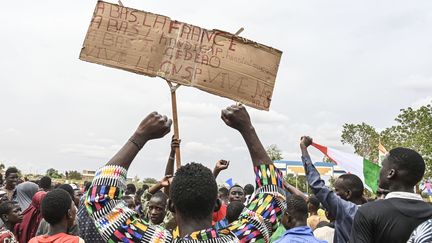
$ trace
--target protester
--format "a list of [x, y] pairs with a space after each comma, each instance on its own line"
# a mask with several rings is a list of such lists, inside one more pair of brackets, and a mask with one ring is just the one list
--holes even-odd
[[406, 242], [409, 243], [428, 243], [432, 242], [432, 219], [430, 219], [425, 222], [419, 225], [413, 232], [409, 238], [410, 239]]
[[126, 185], [125, 195], [128, 195], [134, 197], [136, 193], [136, 186], [134, 184], [130, 183]]
[[52, 186], [52, 181], [50, 177], [46, 176], [45, 176], [40, 179], [38, 185], [39, 183], [39, 190], [47, 192], [51, 190]]
[[230, 203], [234, 201], [238, 201], [242, 203], [246, 202], [245, 201], [245, 193], [244, 189], [240, 185], [236, 184], [229, 189], [229, 201]]
[[27, 181], [17, 185], [16, 188], [16, 197], [15, 201], [17, 201], [21, 209], [21, 210], [25, 211], [30, 205], [32, 203], [32, 199], [34, 195], [35, 195], [39, 188], [37, 184], [32, 182]]
[[2, 220], [4, 224], [0, 229], [0, 242], [5, 243], [12, 242], [10, 243], [18, 242], [16, 235], [14, 233], [16, 224], [22, 222], [22, 216], [21, 209], [17, 203], [12, 201], [5, 201], [0, 204], [0, 217]]
[[334, 185], [335, 189], [335, 192], [331, 191], [325, 184], [324, 180], [322, 180], [319, 173], [312, 162], [307, 149], [313, 142], [311, 138], [305, 136], [301, 138], [300, 146], [302, 154], [302, 159], [308, 183], [314, 194], [326, 209], [336, 218], [335, 223], [335, 229], [334, 242], [336, 243], [347, 242], [351, 231], [353, 221], [359, 205], [363, 204], [363, 192], [364, 188], [362, 182], [358, 176], [351, 174], [346, 174], [339, 176]]
[[74, 224], [76, 215], [76, 208], [71, 196], [65, 190], [59, 189], [55, 189], [47, 194], [42, 201], [42, 205], [41, 209], [43, 217], [50, 226], [49, 231], [47, 234], [34, 237], [28, 243], [59, 243], [63, 242], [78, 243], [85, 242], [80, 237], [72, 235], [67, 234], [69, 228]]
[[18, 169], [15, 167], [9, 167], [5, 172], [5, 186], [2, 188], [5, 192], [6, 190], [8, 200], [12, 200], [15, 198], [13, 198], [15, 190], [15, 188], [18, 183]]
[[252, 197], [254, 192], [254, 186], [251, 184], [246, 184], [244, 188], [245, 194], [245, 204], [247, 205]]
[[[218, 205], [217, 209], [213, 212], [212, 217], [212, 225], [214, 225], [218, 222], [224, 219], [225, 219], [226, 215], [227, 206], [229, 203], [229, 191], [227, 188], [223, 187], [218, 189]], [[221, 171], [226, 170], [229, 166], [230, 161], [222, 160], [222, 159], [217, 161], [213, 170], [213, 174], [215, 179], [217, 178]]]
[[[174, 167], [175, 153], [176, 149], [180, 146], [180, 141], [173, 136], [171, 140], [171, 148], [170, 152], [165, 169], [165, 176], [157, 183], [147, 190], [145, 190], [141, 198], [142, 209], [144, 215], [144, 219], [154, 225], [159, 225], [167, 229], [172, 232], [177, 226], [175, 220], [174, 213], [169, 211], [167, 207], [168, 200], [168, 196], [170, 193], [170, 186], [172, 182], [172, 177], [174, 173]], [[164, 192], [160, 191], [162, 188]]]
[[[222, 111], [222, 119], [229, 126], [240, 132], [248, 146], [256, 174], [257, 190], [256, 197], [248, 206], [248, 212], [240, 216], [240, 220], [236, 221], [228, 228], [218, 232], [211, 228], [211, 216], [217, 202], [217, 186], [213, 174], [209, 169], [198, 163], [190, 163], [183, 166], [178, 169], [171, 185], [169, 209], [175, 212], [180, 235], [175, 241], [191, 242], [208, 241], [215, 242], [254, 241], [263, 237], [268, 240], [285, 206], [283, 183], [283, 176], [272, 163], [254, 130], [246, 109], [241, 106], [232, 106]], [[93, 182], [86, 201], [89, 211], [105, 239], [115, 242], [120, 241], [148, 241], [171, 242], [172, 238], [170, 233], [162, 228], [149, 225], [137, 218], [135, 212], [127, 208], [121, 197], [120, 191], [124, 190], [127, 170], [135, 156], [148, 141], [162, 137], [170, 131], [171, 121], [155, 112], [149, 115], [143, 120], [134, 134], [129, 140], [109, 162], [97, 172]], [[112, 196], [107, 196], [110, 191]]]
[[[42, 219], [37, 230], [36, 234], [37, 236], [41, 235], [45, 235], [49, 233], [50, 229], [50, 224], [44, 219]], [[74, 203], [75, 206], [75, 193], [72, 186], [69, 184], [62, 184], [56, 189], [59, 189], [63, 190], [67, 192]], [[79, 223], [78, 223], [76, 218], [75, 217], [75, 222], [69, 227], [67, 232], [68, 234], [78, 236], [79, 234]], [[76, 209], [75, 207], [75, 211], [77, 211]]]
[[407, 242], [411, 233], [419, 225], [432, 217], [432, 207], [427, 203], [423, 201], [422, 197], [418, 194], [414, 193], [414, 187], [423, 177], [425, 170], [425, 163], [421, 155], [411, 149], [399, 147], [391, 150], [382, 162], [379, 179], [379, 187], [389, 191], [384, 200], [380, 200], [366, 204], [360, 207], [356, 215], [350, 237], [350, 243], [365, 242]]
[[309, 216], [307, 220], [307, 225], [313, 230], [315, 230], [319, 222], [327, 220], [326, 219], [321, 217], [318, 215], [318, 211], [320, 203], [316, 196], [312, 195], [308, 197], [307, 203]]
[[329, 243], [333, 243], [334, 235], [334, 225], [329, 222], [325, 221], [322, 221], [317, 224], [316, 228], [313, 232], [314, 235], [317, 239], [326, 241]]
[[30, 205], [27, 209], [22, 212], [23, 218], [22, 222], [18, 224], [17, 233], [17, 237], [20, 242], [27, 242], [36, 235], [37, 230], [40, 223], [42, 219], [41, 208], [41, 203], [43, 199], [47, 193], [44, 191], [39, 191], [33, 196], [32, 201]]
[[238, 201], [232, 201], [227, 207], [226, 213], [226, 217], [215, 224], [215, 228], [216, 230], [220, 230], [227, 227], [227, 226], [233, 222], [238, 219], [244, 208], [245, 207], [244, 204]]
[[[81, 197], [76, 218], [78, 222], [79, 234], [79, 235], [85, 242], [92, 243], [104, 243], [106, 242], [100, 235], [93, 221], [88, 214], [86, 207], [84, 203], [85, 197]], [[88, 182], [84, 184], [84, 191], [87, 192], [91, 186], [91, 182]]]
[[296, 195], [292, 195], [287, 198], [287, 207], [282, 217], [282, 223], [287, 230], [286, 231], [279, 240], [275, 241], [278, 243], [294, 243], [298, 242], [325, 243], [325, 241], [322, 241], [315, 238], [310, 227], [308, 227], [306, 222], [308, 214], [308, 210], [306, 201], [300, 196]]

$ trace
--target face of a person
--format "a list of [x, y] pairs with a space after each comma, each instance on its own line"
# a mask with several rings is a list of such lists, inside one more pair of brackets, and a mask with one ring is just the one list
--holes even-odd
[[125, 201], [128, 208], [134, 210], [135, 208], [135, 203], [134, 199], [130, 198], [131, 199], [126, 199]]
[[341, 198], [345, 200], [347, 200], [347, 194], [345, 186], [343, 184], [343, 180], [338, 178], [335, 182], [334, 185], [335, 189], [335, 193]]
[[19, 205], [17, 204], [16, 204], [8, 215], [8, 222], [10, 222], [12, 224], [20, 223], [21, 222], [23, 218], [21, 209]]
[[75, 220], [77, 211], [74, 201], [71, 202], [71, 207], [69, 211], [68, 223], [68, 227], [70, 227], [74, 225]]
[[378, 184], [380, 189], [388, 190], [389, 188], [389, 181], [387, 177], [388, 174], [390, 169], [390, 163], [388, 159], [388, 156], [386, 156], [384, 160], [382, 162], [382, 166], [380, 171], [379, 180]]
[[15, 188], [16, 184], [17, 186], [18, 178], [18, 174], [16, 173], [10, 173], [6, 179], [6, 185], [10, 188]]
[[148, 216], [150, 220], [153, 224], [158, 224], [162, 223], [166, 213], [166, 202], [164, 202], [161, 198], [153, 197], [152, 197], [149, 202], [149, 205]]
[[244, 190], [242, 188], [238, 187], [232, 187], [229, 193], [229, 200], [230, 202], [237, 201], [244, 203], [245, 201], [245, 197]]

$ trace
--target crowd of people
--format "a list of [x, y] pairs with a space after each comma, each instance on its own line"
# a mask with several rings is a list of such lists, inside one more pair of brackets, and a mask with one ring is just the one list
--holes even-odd
[[255, 175], [255, 187], [251, 184], [217, 188], [216, 178], [223, 171], [229, 168], [230, 162], [225, 160], [217, 161], [213, 170], [195, 162], [187, 163], [174, 172], [175, 151], [181, 142], [173, 137], [170, 152], [164, 173], [160, 173], [161, 180], [153, 185], [140, 188], [126, 182], [127, 171], [137, 154], [149, 141], [163, 137], [170, 132], [172, 120], [155, 112], [151, 113], [141, 121], [137, 129], [120, 150], [103, 166], [97, 171], [92, 182], [85, 183], [83, 189], [71, 184], [53, 185], [50, 177], [43, 177], [38, 182], [20, 181], [18, 169], [12, 167], [6, 169], [4, 176], [5, 182], [0, 192], [0, 215], [1, 221], [0, 242], [58, 243], [63, 242], [178, 242], [192, 243], [201, 242], [215, 243], [238, 242], [275, 242], [279, 243], [300, 242], [432, 242], [432, 206], [414, 192], [414, 188], [424, 176], [425, 162], [420, 154], [409, 148], [393, 148], [383, 161], [379, 177], [379, 187], [376, 198], [366, 198], [364, 192], [365, 188], [360, 178], [353, 174], [343, 174], [335, 181], [333, 190], [327, 186], [312, 162], [307, 149], [314, 141], [306, 135], [300, 139], [300, 148], [307, 181], [312, 193], [307, 195], [285, 181], [283, 175], [274, 165], [260, 141], [245, 107], [241, 105], [234, 105], [222, 110], [221, 117], [224, 123], [240, 133], [249, 151], [251, 159], [250, 165]]

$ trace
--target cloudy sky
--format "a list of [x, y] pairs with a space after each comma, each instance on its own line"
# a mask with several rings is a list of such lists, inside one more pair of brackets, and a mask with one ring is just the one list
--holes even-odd
[[[341, 126], [345, 123], [366, 122], [380, 129], [390, 126], [401, 108], [421, 105], [432, 100], [432, 1], [373, 1], [320, 1], [273, 1], [269, 2], [245, 0], [209, 2], [197, 1], [170, 1], [122, 0], [126, 6], [161, 14], [182, 21], [210, 29], [214, 28], [234, 32], [244, 26], [243, 37], [271, 46], [283, 51], [270, 112], [259, 111], [249, 108], [253, 122], [264, 145], [277, 144], [283, 151], [284, 159], [299, 160], [298, 140], [301, 135], [309, 134], [319, 143], [348, 151], [353, 149], [340, 143]], [[40, 1], [6, 1], [2, 2], [0, 50], [0, 161], [8, 165], [14, 165], [27, 172], [44, 173], [49, 167], [66, 170], [96, 169], [106, 162], [129, 137], [141, 120], [150, 112], [155, 110], [167, 115], [171, 115], [169, 91], [165, 81], [81, 61], [78, 57], [96, 2], [87, 0], [65, 1], [44, 0]], [[182, 149], [182, 160], [200, 162], [212, 168], [216, 160], [223, 158], [231, 161], [231, 168], [220, 175], [220, 181], [233, 177], [241, 184], [253, 181], [252, 171], [244, 172], [250, 161], [246, 147], [239, 134], [226, 126], [220, 119], [220, 110], [234, 102], [193, 88], [181, 87], [177, 93]], [[169, 150], [170, 135], [162, 139], [148, 143], [132, 165], [129, 176], [161, 178]], [[314, 150], [312, 159], [319, 160], [323, 156]]]

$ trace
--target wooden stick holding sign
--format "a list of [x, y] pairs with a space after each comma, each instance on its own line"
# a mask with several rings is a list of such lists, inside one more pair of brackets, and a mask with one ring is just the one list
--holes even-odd
[[[179, 133], [178, 118], [177, 111], [176, 92], [177, 88], [181, 85], [180, 84], [174, 85], [170, 82], [168, 80], [167, 82], [170, 88], [171, 97], [172, 109], [172, 114], [174, 126], [174, 138], [178, 140], [180, 139]], [[176, 147], [175, 155], [176, 159], [176, 169], [179, 169], [181, 165], [181, 158], [180, 151], [180, 147]]]

